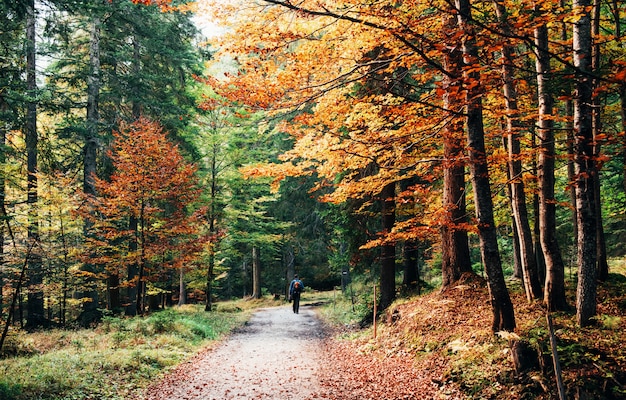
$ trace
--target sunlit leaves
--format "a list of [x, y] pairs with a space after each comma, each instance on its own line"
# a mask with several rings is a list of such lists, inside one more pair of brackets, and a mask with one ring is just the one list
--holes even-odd
[[[265, 174], [275, 178], [274, 187], [286, 175], [315, 173], [319, 179], [317, 189], [324, 189], [324, 200], [340, 203], [349, 199], [365, 199], [374, 195], [389, 182], [415, 178], [438, 184], [441, 177], [442, 131], [453, 119], [462, 117], [466, 92], [480, 86], [492, 179], [496, 188], [506, 188], [506, 157], [502, 151], [503, 123], [508, 118], [502, 88], [503, 49], [512, 47], [519, 56], [513, 59], [512, 69], [518, 92], [518, 113], [515, 117], [520, 123], [521, 160], [527, 166], [536, 154], [532, 140], [537, 111], [534, 65], [533, 29], [541, 24], [549, 27], [552, 41], [561, 47], [551, 55], [557, 75], [550, 82], [555, 93], [565, 95], [572, 76], [571, 43], [559, 34], [562, 29], [569, 30], [579, 16], [579, 11], [552, 1], [523, 1], [497, 0], [504, 7], [511, 32], [503, 32], [492, 2], [474, 3], [472, 27], [480, 53], [475, 60], [469, 60], [463, 72], [474, 77], [458, 85], [445, 85], [444, 81], [459, 82], [460, 77], [443, 67], [443, 59], [463, 38], [463, 30], [447, 31], [443, 29], [446, 18], [456, 19], [449, 2], [439, 1], [378, 2], [365, 4], [359, 1], [345, 0], [338, 2], [306, 0], [295, 3], [278, 0], [256, 2], [215, 2], [213, 17], [228, 29], [219, 42], [216, 60], [225, 55], [235, 58], [238, 72], [216, 80], [214, 87], [226, 97], [252, 108], [274, 113], [290, 110], [295, 116], [281, 127], [296, 139], [294, 148], [281, 156], [286, 165], [259, 167], [248, 171], [255, 175]], [[620, 62], [612, 62], [613, 72], [601, 90], [611, 91], [624, 73]], [[422, 219], [436, 223], [442, 211], [433, 206], [425, 210]], [[607, 35], [602, 42], [621, 60], [622, 46], [611, 46], [613, 38]], [[569, 119], [563, 112], [552, 116], [556, 124], [566, 125]], [[443, 94], [448, 95], [453, 109], [444, 109]], [[442, 204], [431, 197], [430, 204]], [[526, 172], [522, 179], [533, 180]]]

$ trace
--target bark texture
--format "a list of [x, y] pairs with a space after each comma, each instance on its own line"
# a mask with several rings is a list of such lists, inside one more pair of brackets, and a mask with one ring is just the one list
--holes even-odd
[[[441, 227], [442, 253], [442, 290], [460, 279], [463, 273], [472, 271], [467, 231], [465, 227], [467, 223], [465, 180], [465, 155], [463, 145], [463, 126], [462, 111], [458, 106], [463, 103], [463, 99], [459, 97], [462, 75], [460, 66], [462, 65], [462, 53], [458, 42], [458, 46], [452, 46], [444, 55], [444, 67], [448, 73], [443, 79], [444, 95], [444, 108], [448, 111], [449, 119], [443, 133], [444, 160], [443, 171], [443, 206], [446, 211], [446, 218]], [[457, 29], [457, 23], [453, 11], [444, 16], [444, 23], [446, 34], [452, 41]]]
[[537, 73], [538, 108], [537, 135], [539, 140], [538, 163], [539, 197], [538, 201], [540, 242], [545, 262], [546, 274], [544, 293], [544, 302], [550, 311], [568, 309], [565, 295], [564, 268], [561, 253], [556, 236], [556, 202], [554, 192], [555, 179], [554, 175], [555, 161], [555, 139], [552, 119], [553, 107], [553, 99], [548, 87], [551, 72], [550, 57], [548, 50], [548, 31], [546, 25], [541, 25], [535, 28], [536, 75]]
[[39, 246], [38, 197], [37, 191], [38, 183], [37, 175], [38, 169], [38, 160], [37, 105], [36, 100], [37, 94], [36, 71], [36, 15], [35, 0], [30, 0], [26, 7], [27, 12], [26, 33], [26, 80], [29, 97], [26, 107], [25, 137], [27, 157], [27, 193], [28, 215], [28, 240], [33, 248], [28, 260], [28, 276], [27, 329], [35, 329], [45, 325], [44, 300], [44, 295], [42, 287], [43, 279], [42, 263]]
[[[471, 177], [474, 190], [474, 196], [480, 243], [481, 255], [486, 273], [493, 315], [492, 331], [496, 332], [501, 331], [513, 331], [515, 327], [515, 321], [513, 305], [505, 281], [497, 241], [497, 237], [494, 219], [487, 155], [485, 150], [482, 99], [482, 91], [479, 73], [475, 72], [466, 72], [465, 77], [466, 108], [467, 120], [466, 124]], [[471, 66], [478, 62], [478, 55], [473, 30], [470, 23], [471, 19], [471, 5], [469, 0], [456, 0], [459, 15], [458, 23], [465, 36], [463, 43], [464, 64]]]
[[[578, 274], [577, 297], [577, 321], [580, 326], [589, 325], [596, 314], [597, 273], [596, 268], [597, 255], [596, 250], [597, 218], [595, 204], [595, 185], [594, 181], [597, 173], [595, 166], [592, 115], [592, 102], [593, 82], [591, 76], [591, 57], [592, 51], [591, 28], [591, 17], [588, 11], [582, 13], [580, 19], [574, 23], [573, 40], [574, 64], [577, 69], [576, 90], [574, 98], [575, 161], [576, 183], [576, 205], [578, 221]], [[575, 0], [573, 4], [575, 9], [583, 10], [588, 9], [591, 4], [589, 0]]]
[[[508, 165], [510, 180], [511, 206], [519, 252], [523, 281], [527, 299], [531, 301], [542, 297], [537, 265], [534, 253], [532, 233], [529, 222], [526, 201], [525, 187], [522, 177], [521, 147], [519, 138], [521, 129], [517, 99], [517, 90], [515, 84], [513, 66], [515, 54], [512, 46], [505, 43], [502, 50], [503, 60], [502, 68], [503, 88], [507, 112], [507, 141]], [[512, 33], [506, 14], [506, 10], [501, 1], [494, 1], [496, 10], [501, 28], [505, 33]]]
[[260, 256], [258, 247], [254, 246], [252, 250], [252, 265], [253, 281], [253, 285], [252, 298], [256, 299], [261, 298], [261, 275]]
[[[395, 299], [395, 243], [385, 243], [381, 249], [381, 262], [380, 285], [380, 295], [379, 306], [380, 310], [386, 309]], [[383, 189], [381, 193], [383, 233], [389, 233], [395, 224], [395, 183], [389, 183]]]

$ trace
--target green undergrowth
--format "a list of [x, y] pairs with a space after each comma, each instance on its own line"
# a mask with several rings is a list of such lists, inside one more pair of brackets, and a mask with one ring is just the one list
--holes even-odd
[[303, 304], [310, 302], [323, 301], [322, 307], [318, 309], [320, 316], [330, 325], [339, 327], [344, 326], [348, 327], [358, 324], [364, 315], [360, 312], [363, 307], [361, 303], [357, 303], [357, 299], [353, 299], [349, 293], [342, 293], [339, 289], [332, 292], [327, 292], [320, 298], [321, 293], [314, 295], [307, 293], [305, 298]]
[[0, 360], [0, 400], [59, 399], [127, 399], [136, 398], [138, 392], [160, 374], [181, 362], [243, 324], [249, 316], [249, 311], [259, 304], [238, 303], [218, 303], [214, 312], [205, 312], [202, 306], [183, 306], [156, 312], [144, 317], [125, 318], [117, 317], [106, 317], [103, 322], [93, 329], [62, 330], [58, 329], [31, 333], [12, 331], [4, 348], [5, 353]]

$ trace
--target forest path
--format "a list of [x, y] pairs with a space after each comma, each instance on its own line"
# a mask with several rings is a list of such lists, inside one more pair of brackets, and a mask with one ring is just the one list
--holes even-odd
[[148, 389], [145, 396], [146, 400], [176, 399], [183, 400], [277, 399], [297, 399], [318, 398], [320, 389], [318, 371], [322, 361], [322, 341], [325, 336], [324, 331], [311, 306], [302, 305], [298, 314], [294, 314], [289, 305], [279, 307], [261, 309], [255, 313], [244, 327], [213, 349], [207, 349], [176, 369], [162, 380]]

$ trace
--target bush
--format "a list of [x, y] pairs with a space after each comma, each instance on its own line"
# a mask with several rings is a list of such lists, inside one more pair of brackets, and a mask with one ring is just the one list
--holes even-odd
[[177, 316], [172, 313], [167, 311], [163, 311], [155, 313], [151, 316], [148, 322], [153, 326], [151, 330], [153, 334], [160, 334], [170, 332], [174, 330], [175, 324], [174, 320]]

